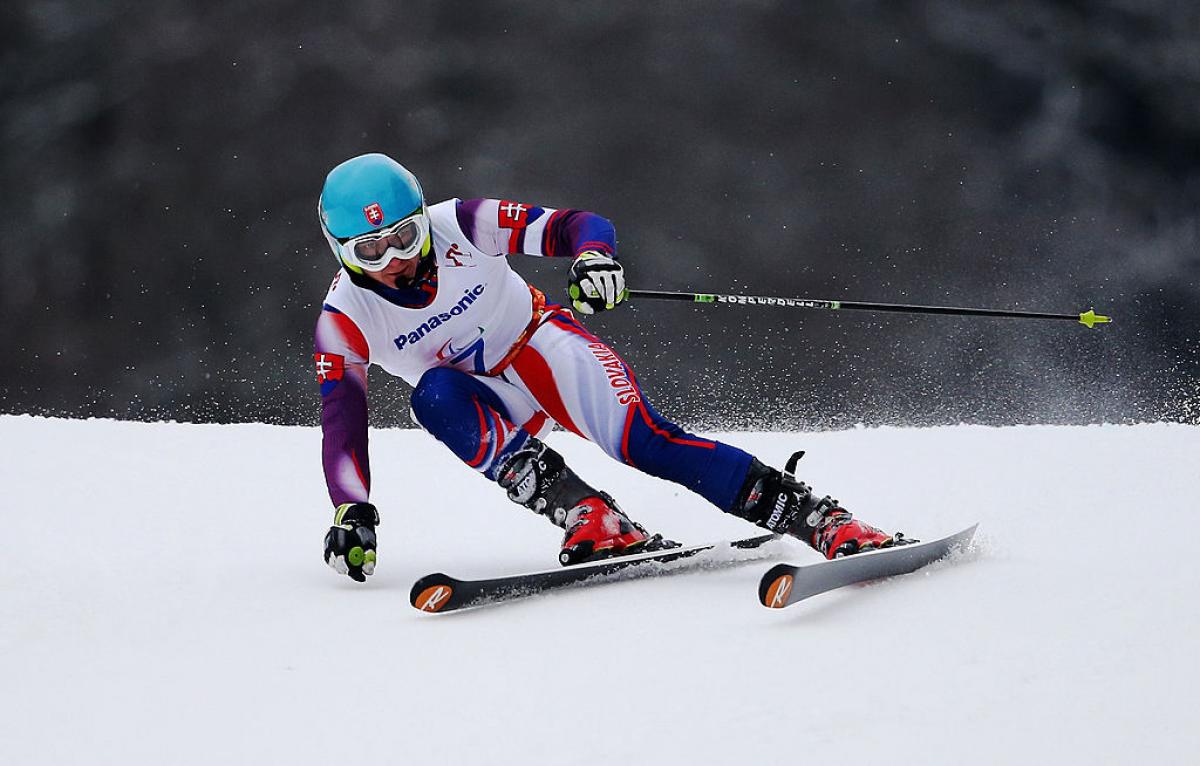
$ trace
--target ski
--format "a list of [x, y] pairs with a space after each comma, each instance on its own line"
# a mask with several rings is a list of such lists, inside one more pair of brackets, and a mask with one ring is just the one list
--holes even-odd
[[957, 533], [927, 542], [916, 542], [801, 566], [786, 564], [775, 565], [761, 579], [759, 587], [759, 602], [770, 608], [782, 608], [813, 596], [852, 584], [910, 573], [945, 557], [957, 548], [965, 548], [969, 543], [978, 525], [976, 524]]
[[704, 569], [724, 568], [767, 558], [761, 551], [745, 556], [741, 551], [755, 551], [779, 536], [764, 535], [746, 539], [672, 548], [516, 575], [474, 580], [462, 580], [438, 572], [421, 578], [411, 588], [410, 604], [420, 611], [439, 613], [515, 600], [551, 590], [580, 585], [590, 585]]

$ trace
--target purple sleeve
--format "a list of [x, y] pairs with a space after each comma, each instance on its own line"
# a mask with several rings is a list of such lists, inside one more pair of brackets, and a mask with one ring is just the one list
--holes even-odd
[[317, 323], [314, 346], [317, 377], [321, 390], [322, 462], [329, 495], [334, 506], [352, 502], [368, 501], [370, 483], [368, 444], [367, 372], [368, 358], [367, 345], [360, 331], [350, 318], [327, 305]]
[[496, 227], [488, 225], [487, 211], [484, 210], [485, 206], [490, 207], [489, 202], [495, 205], [499, 203], [495, 200], [481, 199], [459, 200], [456, 204], [456, 216], [461, 229], [474, 246], [484, 252], [498, 254], [502, 252], [497, 244]]
[[490, 254], [503, 255], [518, 253], [538, 256], [573, 257], [586, 250], [595, 250], [615, 257], [616, 249], [615, 229], [610, 221], [594, 213], [572, 209], [559, 210], [505, 200], [481, 198], [457, 201], [456, 212], [459, 225], [475, 247]]
[[587, 250], [593, 250], [616, 257], [615, 229], [610, 221], [594, 213], [578, 210], [569, 209], [556, 211], [551, 215], [543, 236], [543, 251], [545, 255], [553, 257], [574, 257]]

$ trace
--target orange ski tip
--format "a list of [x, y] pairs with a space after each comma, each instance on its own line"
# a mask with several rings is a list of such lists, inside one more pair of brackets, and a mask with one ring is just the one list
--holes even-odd
[[436, 612], [448, 603], [453, 593], [453, 589], [447, 585], [436, 585], [425, 589], [418, 596], [413, 605], [421, 611]]
[[767, 591], [764, 601], [764, 605], [771, 608], [781, 608], [787, 605], [787, 595], [791, 590], [793, 582], [793, 575], [784, 574], [776, 578], [771, 584]]

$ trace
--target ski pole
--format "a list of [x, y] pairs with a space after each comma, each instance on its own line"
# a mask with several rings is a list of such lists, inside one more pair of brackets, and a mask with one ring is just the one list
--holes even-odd
[[633, 298], [682, 301], [710, 304], [714, 303], [736, 305], [773, 306], [792, 308], [836, 310], [854, 310], [905, 313], [1067, 320], [1076, 321], [1091, 329], [1097, 324], [1111, 323], [1112, 317], [1097, 314], [1091, 309], [1079, 314], [1052, 313], [976, 308], [969, 308], [812, 299], [808, 298], [795, 298], [641, 290], [630, 289], [627, 294]]

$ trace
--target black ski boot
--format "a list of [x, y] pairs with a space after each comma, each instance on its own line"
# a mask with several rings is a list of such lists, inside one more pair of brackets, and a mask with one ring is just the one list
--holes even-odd
[[828, 496], [817, 499], [809, 486], [795, 479], [795, 468], [805, 452], [801, 451], [791, 455], [783, 472], [766, 466], [756, 459], [752, 461], [747, 478], [731, 512], [773, 532], [790, 535], [803, 541], [829, 559], [853, 554], [864, 550], [890, 547], [902, 538], [890, 536], [868, 524], [855, 520], [849, 512]]

